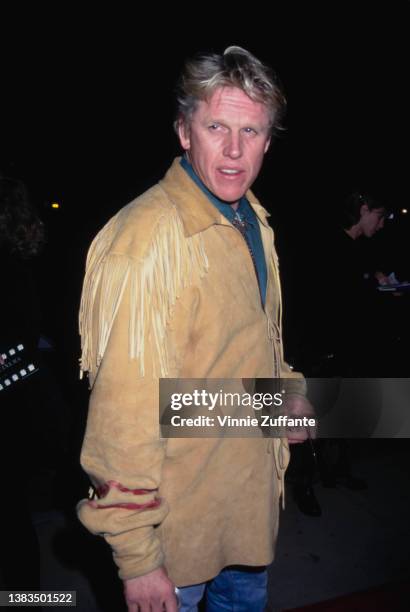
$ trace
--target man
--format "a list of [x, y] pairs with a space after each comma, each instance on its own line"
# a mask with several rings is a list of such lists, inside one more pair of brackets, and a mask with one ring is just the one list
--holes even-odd
[[[308, 343], [314, 347], [321, 346], [323, 355], [328, 355], [319, 361], [312, 375], [326, 377], [342, 377], [351, 378], [375, 375], [375, 371], [383, 362], [383, 355], [379, 348], [382, 342], [376, 290], [364, 279], [369, 263], [363, 238], [371, 238], [383, 228], [387, 213], [386, 208], [369, 194], [354, 192], [346, 198], [339, 212], [338, 226], [327, 230], [322, 239], [322, 248], [318, 250], [318, 259], [313, 267], [316, 278], [321, 278], [322, 294], [313, 304], [317, 314], [308, 316], [315, 335]], [[295, 501], [302, 513], [315, 517], [321, 516], [321, 508], [315, 495], [313, 484], [318, 467], [324, 487], [340, 485], [352, 490], [363, 490], [367, 486], [364, 480], [353, 475], [346, 439], [319, 441], [316, 446], [318, 466], [310, 442], [293, 449], [288, 476], [293, 475], [293, 492]], [[357, 436], [365, 436], [374, 429], [379, 403], [374, 401], [372, 406], [362, 406], [360, 413], [354, 405], [344, 411], [345, 419]], [[322, 331], [322, 341], [318, 341], [318, 330]], [[309, 288], [305, 288], [304, 294], [309, 293]]]
[[380, 204], [369, 195], [356, 192], [348, 197], [344, 205], [342, 223], [344, 229], [347, 235], [354, 240], [362, 236], [369, 238], [373, 237], [376, 233], [384, 227], [384, 221], [387, 213], [385, 207]]
[[284, 99], [268, 69], [247, 51], [232, 46], [221, 55], [207, 55], [188, 62], [181, 78], [176, 128], [185, 156], [175, 160], [163, 180], [119, 212], [98, 235], [89, 252], [80, 317], [82, 340], [82, 370], [88, 371], [93, 388], [81, 462], [94, 484], [97, 498], [80, 503], [79, 518], [93, 532], [103, 534], [113, 549], [129, 610], [176, 610], [175, 585], [180, 591], [182, 610], [195, 610], [206, 588], [209, 610], [222, 610], [232, 605], [232, 592], [248, 610], [263, 610], [266, 602], [266, 565], [271, 562], [278, 523], [278, 508], [288, 456], [288, 446], [284, 439], [160, 439], [158, 423], [158, 378], [247, 378], [285, 376], [295, 378], [295, 394], [288, 397], [288, 404], [298, 412], [309, 405], [303, 396], [304, 381], [284, 363], [281, 338], [281, 302], [277, 258], [266, 212], [249, 189], [258, 174], [282, 110]]
[[373, 339], [380, 322], [374, 319], [377, 299], [376, 293], [365, 278], [365, 272], [375, 272], [375, 265], [371, 260], [372, 253], [368, 247], [369, 243], [362, 238], [371, 238], [384, 227], [384, 223], [387, 213], [385, 207], [367, 193], [354, 192], [345, 200], [340, 211], [340, 227], [328, 234], [327, 264], [322, 264], [323, 274], [328, 280], [324, 302], [337, 317], [337, 325], [334, 319], [327, 332], [328, 341], [333, 343], [329, 350], [335, 355], [335, 374], [346, 376], [374, 376], [369, 360], [375, 350]]

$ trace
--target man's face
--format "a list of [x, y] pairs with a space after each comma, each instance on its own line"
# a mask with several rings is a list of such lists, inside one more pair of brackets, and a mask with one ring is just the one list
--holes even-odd
[[220, 199], [231, 204], [236, 204], [251, 186], [260, 171], [264, 155], [269, 148], [270, 140], [270, 119], [268, 109], [264, 104], [254, 101], [238, 88], [221, 87], [216, 90], [208, 101], [200, 101], [188, 125], [180, 124], [179, 131], [180, 142], [184, 150], [188, 152], [189, 159], [196, 173], [208, 189]]
[[384, 227], [385, 214], [386, 212], [383, 207], [370, 210], [367, 205], [363, 205], [361, 209], [361, 215], [360, 224], [362, 228], [364, 235], [369, 238], [371, 237], [378, 231]]

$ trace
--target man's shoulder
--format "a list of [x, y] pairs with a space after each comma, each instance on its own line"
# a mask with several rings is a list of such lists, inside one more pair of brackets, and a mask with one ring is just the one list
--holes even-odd
[[158, 230], [159, 225], [170, 223], [175, 220], [176, 211], [174, 206], [160, 185], [156, 184], [118, 211], [115, 216], [111, 218], [94, 239], [93, 245], [104, 243], [106, 252], [112, 254], [133, 257], [138, 257], [145, 252]]

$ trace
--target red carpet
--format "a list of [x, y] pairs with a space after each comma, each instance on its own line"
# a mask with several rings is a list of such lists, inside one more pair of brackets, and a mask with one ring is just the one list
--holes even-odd
[[365, 591], [342, 596], [334, 599], [306, 606], [286, 610], [285, 612], [401, 612], [410, 610], [410, 582], [401, 582], [399, 583], [391, 583]]

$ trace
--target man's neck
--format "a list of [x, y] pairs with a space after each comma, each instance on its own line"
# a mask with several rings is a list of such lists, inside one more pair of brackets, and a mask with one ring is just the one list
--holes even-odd
[[346, 234], [350, 236], [353, 240], [355, 240], [361, 236], [363, 232], [358, 224], [354, 225], [351, 228], [347, 229], [344, 230]]

